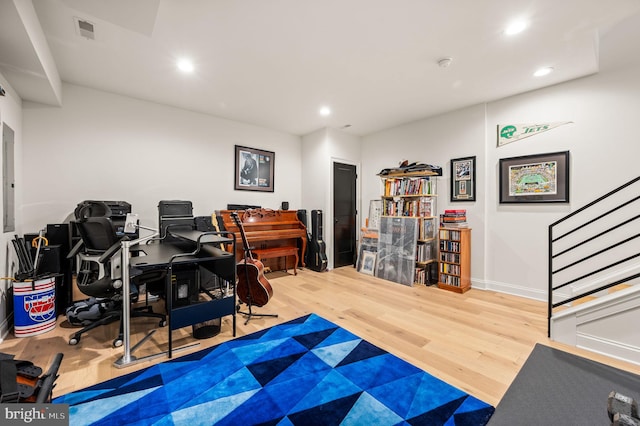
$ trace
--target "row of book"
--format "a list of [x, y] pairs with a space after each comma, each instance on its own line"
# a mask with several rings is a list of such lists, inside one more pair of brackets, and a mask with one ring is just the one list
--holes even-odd
[[445, 263], [440, 263], [439, 268], [440, 272], [445, 274], [449, 274], [460, 275], [460, 265]]
[[429, 177], [417, 177], [413, 178], [389, 178], [385, 179], [385, 183], [384, 196], [424, 195], [433, 195], [435, 192], [435, 181], [431, 181]]
[[441, 240], [440, 243], [440, 250], [459, 253], [460, 251], [460, 242]]
[[428, 261], [435, 260], [436, 256], [435, 255], [435, 244], [429, 243], [419, 244], [418, 243], [416, 253], [416, 261], [419, 262], [423, 262], [423, 263]]
[[460, 287], [460, 277], [449, 275], [441, 274], [440, 277], [440, 282], [452, 286]]
[[440, 239], [443, 240], [447, 240], [460, 241], [461, 237], [461, 232], [456, 230], [444, 229], [440, 229], [439, 234]]
[[459, 264], [460, 262], [460, 254], [456, 253], [448, 252], [440, 252], [440, 261], [442, 262], [446, 262]]
[[392, 216], [424, 217], [431, 217], [433, 213], [433, 199], [426, 197], [421, 197], [416, 199], [401, 199], [397, 200], [385, 199], [383, 200], [382, 213], [383, 215]]
[[414, 282], [418, 284], [427, 284], [428, 282], [428, 272], [424, 269], [426, 268], [416, 268], [415, 271]]
[[437, 271], [427, 266], [428, 267], [416, 267], [415, 269], [414, 282], [417, 284], [422, 284], [429, 285], [436, 282], [438, 277], [437, 276]]
[[444, 211], [444, 214], [441, 214], [440, 217], [441, 226], [446, 227], [467, 227], [467, 218], [465, 209], [450, 209]]

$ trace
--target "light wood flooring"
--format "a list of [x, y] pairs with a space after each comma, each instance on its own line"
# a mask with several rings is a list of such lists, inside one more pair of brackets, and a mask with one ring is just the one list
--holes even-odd
[[[254, 318], [245, 326], [243, 316], [237, 315], [237, 337], [310, 313], [316, 313], [439, 378], [493, 405], [497, 405], [536, 343], [541, 343], [639, 374], [640, 366], [619, 361], [586, 351], [551, 342], [546, 335], [546, 303], [495, 292], [473, 289], [462, 295], [432, 287], [422, 286], [408, 287], [359, 273], [351, 267], [344, 267], [327, 272], [319, 273], [305, 269], [299, 270], [297, 276], [275, 273], [266, 275], [275, 293], [269, 303], [254, 312], [277, 313], [279, 318]], [[117, 332], [117, 323], [95, 329], [84, 336], [77, 346], [68, 346], [68, 338], [74, 331], [61, 315], [56, 329], [42, 335], [19, 339], [9, 335], [0, 345], [0, 351], [14, 354], [17, 358], [30, 360], [46, 369], [56, 353], [63, 352], [64, 356], [54, 391], [54, 397], [163, 361], [165, 356], [118, 369], [112, 365], [123, 353], [123, 348], [112, 348], [111, 343]], [[174, 331], [174, 347], [196, 342], [201, 345], [188, 350], [192, 352], [231, 339], [231, 316], [223, 318], [221, 333], [211, 339], [193, 340], [190, 327]], [[158, 328], [157, 332], [133, 355], [142, 356], [166, 350], [167, 328]], [[132, 344], [138, 342], [149, 329], [158, 327], [156, 319], [136, 319], [132, 321]], [[178, 357], [189, 351], [174, 353]]]

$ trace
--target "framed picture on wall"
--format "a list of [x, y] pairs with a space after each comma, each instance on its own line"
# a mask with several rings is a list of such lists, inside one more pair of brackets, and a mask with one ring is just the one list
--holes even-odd
[[240, 190], [274, 192], [274, 172], [275, 152], [235, 145], [235, 173], [234, 190]]
[[476, 157], [474, 156], [454, 159], [450, 160], [451, 172], [451, 201], [476, 201], [476, 173], [475, 169]]
[[499, 165], [500, 203], [569, 203], [569, 151], [557, 152], [499, 159]]

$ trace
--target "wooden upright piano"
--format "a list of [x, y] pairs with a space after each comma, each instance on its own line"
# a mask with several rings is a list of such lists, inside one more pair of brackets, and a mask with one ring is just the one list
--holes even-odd
[[236, 242], [236, 259], [240, 262], [244, 257], [244, 249], [239, 228], [231, 216], [234, 211], [238, 214], [254, 257], [260, 260], [272, 270], [288, 269], [288, 266], [292, 266], [295, 274], [297, 264], [305, 266], [304, 260], [307, 244], [307, 230], [305, 226], [299, 219], [295, 210], [274, 210], [261, 208], [259, 209], [237, 210], [219, 210], [215, 212], [215, 216], [212, 220], [225, 230], [235, 234]]

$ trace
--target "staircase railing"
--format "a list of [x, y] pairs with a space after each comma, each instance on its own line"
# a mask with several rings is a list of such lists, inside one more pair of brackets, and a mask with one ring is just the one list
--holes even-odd
[[548, 231], [548, 336], [551, 337], [551, 321], [555, 308], [568, 305], [579, 299], [596, 294], [623, 283], [630, 283], [640, 277], [640, 220], [640, 176], [589, 203], [550, 225]]

